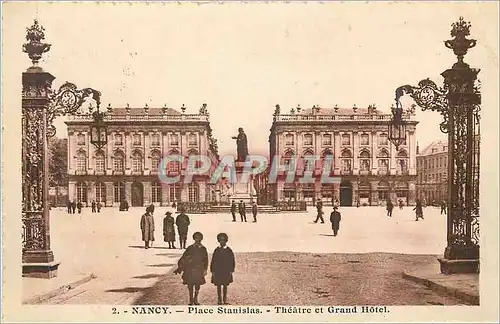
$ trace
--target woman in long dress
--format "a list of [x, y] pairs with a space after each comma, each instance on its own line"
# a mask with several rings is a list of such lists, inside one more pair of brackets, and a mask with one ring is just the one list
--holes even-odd
[[176, 241], [175, 232], [175, 221], [173, 217], [172, 216], [172, 212], [168, 211], [164, 214], [166, 215], [163, 221], [163, 231], [164, 241], [168, 243], [168, 247], [169, 249], [174, 248], [175, 250], [175, 239]]

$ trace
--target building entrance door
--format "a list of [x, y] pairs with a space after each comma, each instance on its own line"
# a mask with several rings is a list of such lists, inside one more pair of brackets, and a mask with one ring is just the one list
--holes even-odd
[[132, 185], [132, 193], [131, 202], [132, 206], [143, 206], [143, 187], [142, 183], [138, 182], [134, 182]]
[[340, 206], [352, 206], [352, 195], [353, 197], [352, 184], [348, 181], [343, 181], [340, 185]]

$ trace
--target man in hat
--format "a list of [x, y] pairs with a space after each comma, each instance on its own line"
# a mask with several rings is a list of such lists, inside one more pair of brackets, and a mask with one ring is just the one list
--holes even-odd
[[179, 237], [180, 243], [180, 247], [181, 249], [186, 248], [186, 244], [187, 238], [188, 228], [190, 224], [190, 220], [188, 216], [185, 212], [185, 209], [182, 205], [179, 209], [180, 214], [176, 217], [176, 223], [178, 230]]
[[240, 200], [239, 205], [238, 207], [241, 220], [241, 222], [247, 222], [246, 215], [246, 207], [245, 202], [242, 201], [244, 200]]
[[149, 243], [154, 241], [154, 231], [155, 229], [154, 224], [153, 211], [149, 205], [146, 209], [146, 213], [142, 215], [140, 224], [142, 235], [142, 240], [144, 241], [145, 245], [145, 249], [149, 249], [150, 248]]
[[232, 200], [231, 206], [230, 210], [231, 210], [232, 217], [232, 221], [235, 222], [236, 222], [236, 217], [235, 213], [236, 215], [237, 206], [234, 200]]
[[317, 223], [320, 219], [322, 224], [323, 222], [324, 224], [323, 213], [323, 205], [321, 200], [318, 200], [317, 205], [316, 203], [317, 213], [317, 217], [314, 223]]
[[332, 229], [334, 233], [334, 236], [337, 236], [341, 219], [341, 215], [338, 211], [338, 209], [335, 205], [333, 208], [333, 210], [330, 216], [330, 220], [332, 224]]

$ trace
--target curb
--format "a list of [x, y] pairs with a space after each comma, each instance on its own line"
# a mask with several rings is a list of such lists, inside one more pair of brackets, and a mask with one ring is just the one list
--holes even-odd
[[93, 279], [98, 278], [92, 273], [88, 275], [81, 279], [66, 285], [64, 285], [56, 289], [30, 298], [22, 301], [22, 304], [39, 304], [44, 302], [50, 299], [65, 293], [71, 290], [76, 288], [76, 287], [86, 283]]
[[402, 273], [402, 277], [406, 279], [410, 280], [428, 287], [432, 290], [439, 292], [445, 293], [448, 295], [455, 297], [472, 305], [479, 305], [479, 295], [467, 293], [456, 288], [449, 287], [438, 283], [431, 280], [419, 277], [408, 273], [405, 271]]

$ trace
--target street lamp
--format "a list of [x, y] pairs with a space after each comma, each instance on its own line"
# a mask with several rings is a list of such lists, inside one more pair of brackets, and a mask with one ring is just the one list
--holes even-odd
[[403, 113], [402, 106], [399, 100], [396, 100], [396, 107], [392, 106], [391, 108], [392, 116], [388, 126], [388, 138], [390, 142], [394, 145], [397, 152], [400, 146], [406, 142], [406, 123], [403, 117]]
[[[476, 82], [479, 69], [471, 68], [463, 60], [468, 50], [476, 45], [476, 40], [467, 38], [470, 34], [470, 25], [461, 16], [459, 21], [452, 24], [451, 35], [454, 39], [443, 42], [446, 47], [452, 49], [457, 58], [457, 62], [452, 67], [441, 74], [444, 78], [444, 87], [439, 89], [433, 81], [427, 79], [420, 81], [417, 87], [406, 85], [396, 88], [396, 103], [400, 106], [399, 98], [405, 94], [409, 94], [422, 109], [440, 112], [443, 117], [443, 121], [440, 125], [441, 132], [448, 134], [448, 165], [447, 188], [447, 246], [444, 252], [444, 258], [439, 259], [441, 266], [441, 272], [447, 274], [456, 273], [479, 272], [479, 153], [479, 142], [474, 140], [480, 136], [479, 126], [481, 97], [480, 89]], [[391, 124], [397, 125], [397, 112]]]
[[107, 144], [107, 126], [104, 120], [105, 112], [101, 112], [99, 109], [99, 105], [98, 103], [96, 111], [92, 113], [93, 118], [93, 122], [90, 127], [90, 142], [99, 150]]

